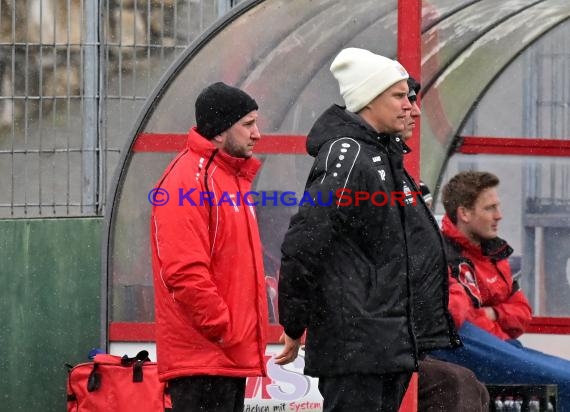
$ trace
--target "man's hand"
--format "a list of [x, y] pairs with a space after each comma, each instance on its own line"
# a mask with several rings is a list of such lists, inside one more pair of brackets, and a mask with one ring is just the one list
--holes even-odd
[[493, 307], [488, 306], [481, 308], [484, 309], [486, 315], [491, 321], [495, 321], [497, 320], [497, 316], [496, 312]]
[[285, 345], [283, 350], [280, 354], [275, 356], [275, 363], [279, 365], [284, 365], [289, 363], [293, 361], [297, 358], [299, 349], [301, 344], [301, 338], [297, 339], [293, 339], [284, 333], [280, 336], [279, 342]]

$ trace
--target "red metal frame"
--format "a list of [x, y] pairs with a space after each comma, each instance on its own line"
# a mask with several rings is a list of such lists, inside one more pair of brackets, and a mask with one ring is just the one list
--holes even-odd
[[[397, 52], [398, 60], [406, 69], [412, 77], [421, 82], [421, 20], [422, 4], [421, 0], [398, 0], [398, 25]], [[410, 154], [405, 157], [405, 161], [406, 169], [418, 182], [420, 177], [420, 124], [417, 123], [411, 139], [407, 143], [412, 150]]]
[[[457, 152], [467, 154], [531, 155], [540, 156], [563, 156], [570, 157], [570, 141], [566, 140], [513, 138], [504, 138], [472, 136], [462, 136], [462, 144]], [[133, 147], [133, 152], [166, 152], [175, 153], [185, 147], [187, 134], [171, 134], [143, 133], [137, 138]], [[282, 154], [305, 155], [306, 151], [305, 146], [306, 136], [298, 135], [266, 135], [260, 140], [255, 149], [256, 154]], [[109, 326], [109, 337], [111, 341], [154, 341], [154, 323], [118, 322], [111, 322]], [[533, 319], [528, 331], [530, 333], [557, 334], [570, 334], [570, 318], [537, 317]], [[283, 329], [278, 325], [270, 325], [268, 339], [270, 343], [277, 343]]]
[[565, 157], [570, 157], [570, 140], [523, 138], [511, 137], [505, 138], [474, 136], [462, 136], [462, 143], [456, 152], [464, 154], [484, 154], [517, 155], [550, 156]]
[[138, 135], [132, 148], [132, 152], [136, 153], [141, 152], [171, 152], [176, 153], [182, 150], [186, 146], [187, 138], [187, 134], [149, 133], [143, 133]]
[[570, 318], [554, 317], [535, 317], [532, 321], [526, 332], [528, 333], [547, 334], [558, 334], [565, 335], [570, 334]]
[[[109, 339], [113, 342], [155, 342], [155, 324], [152, 322], [110, 322], [109, 329]], [[532, 321], [527, 331], [528, 333], [549, 334], [559, 334], [563, 335], [570, 334], [570, 318], [536, 317]], [[268, 343], [278, 343], [280, 337], [282, 333], [281, 325], [271, 324], [268, 330]]]
[[[180, 151], [185, 147], [187, 139], [187, 134], [142, 133], [137, 138], [133, 146], [132, 151], [136, 153], [147, 152], [170, 152], [175, 153]], [[306, 136], [298, 135], [264, 135], [256, 145], [254, 150], [256, 154], [294, 154], [305, 155], [307, 154], [305, 146], [306, 140]]]

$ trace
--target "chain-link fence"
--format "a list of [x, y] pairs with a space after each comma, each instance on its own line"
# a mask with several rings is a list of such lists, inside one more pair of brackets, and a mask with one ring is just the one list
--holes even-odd
[[215, 20], [226, 13], [240, 1], [224, 0], [0, 0], [0, 218], [102, 215], [105, 206], [107, 187], [116, 167], [123, 147], [144, 102], [172, 61], [202, 32]]

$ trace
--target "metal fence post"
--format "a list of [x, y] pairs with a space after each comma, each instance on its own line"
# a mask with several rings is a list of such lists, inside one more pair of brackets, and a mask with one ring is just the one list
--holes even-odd
[[99, 104], [99, 27], [100, 23], [99, 0], [84, 0], [84, 12], [85, 36], [83, 50], [83, 86], [82, 113], [83, 117], [82, 168], [82, 214], [96, 214], [98, 205], [98, 196], [99, 148]]

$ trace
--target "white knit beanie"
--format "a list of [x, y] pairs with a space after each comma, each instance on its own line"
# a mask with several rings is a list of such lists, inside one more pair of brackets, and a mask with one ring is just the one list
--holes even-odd
[[409, 76], [403, 66], [396, 61], [360, 48], [345, 48], [337, 55], [330, 66], [330, 70], [339, 83], [340, 93], [344, 100], [347, 110], [355, 113], [359, 111], [392, 85], [402, 80], [406, 80]]

